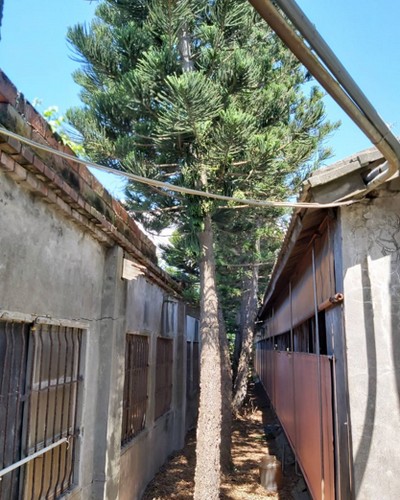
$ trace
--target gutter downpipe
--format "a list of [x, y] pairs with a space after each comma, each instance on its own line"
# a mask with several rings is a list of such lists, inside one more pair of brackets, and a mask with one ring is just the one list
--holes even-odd
[[[308, 43], [312, 49], [310, 49], [281, 14], [271, 0], [248, 0], [292, 52], [355, 123], [360, 128], [387, 160], [384, 164], [370, 172], [363, 195], [374, 189], [394, 175], [400, 169], [400, 143], [386, 125], [361, 90], [305, 15], [293, 0], [275, 0], [275, 2], [282, 10]], [[317, 55], [310, 50], [313, 49]], [[320, 59], [325, 65], [321, 64]]]

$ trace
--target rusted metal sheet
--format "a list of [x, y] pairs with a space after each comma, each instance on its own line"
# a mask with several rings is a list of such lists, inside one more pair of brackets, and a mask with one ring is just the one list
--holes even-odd
[[312, 260], [311, 247], [300, 264], [298, 270], [298, 277], [292, 284], [292, 322], [293, 326], [299, 325], [314, 314], [314, 298], [313, 285]]
[[286, 332], [290, 330], [291, 326], [290, 301], [289, 288], [287, 288], [285, 296], [277, 303], [272, 320], [272, 331], [274, 335], [278, 335]]
[[320, 414], [319, 407], [317, 369], [316, 356], [310, 355], [301, 355], [295, 358], [294, 369], [296, 384], [295, 401], [296, 409], [296, 432], [297, 436], [296, 445], [296, 454], [304, 474], [311, 493], [314, 499], [321, 499], [322, 461], [320, 431]]
[[330, 359], [325, 356], [320, 356], [320, 365], [318, 369], [318, 356], [301, 353], [297, 353], [294, 358], [295, 401], [296, 421], [296, 453], [310, 490], [315, 500], [323, 499], [328, 500], [335, 498], [334, 489], [334, 468], [333, 445], [331, 376]]
[[259, 346], [256, 365], [257, 371], [264, 386], [272, 402], [287, 436], [291, 443], [311, 493], [314, 500], [335, 500], [335, 494], [333, 431], [331, 373], [330, 357], [304, 353], [289, 353], [274, 351], [263, 351]]
[[[291, 285], [291, 295], [289, 291], [289, 284], [283, 287], [273, 302], [273, 313], [271, 318], [267, 323], [268, 335], [277, 335], [289, 331], [292, 327], [296, 327], [315, 314], [312, 261], [312, 246], [310, 245], [297, 265], [296, 271], [290, 281]], [[320, 229], [322, 234], [314, 239], [316, 276], [316, 304], [323, 304], [331, 297], [336, 295], [333, 248], [330, 231], [329, 221], [327, 220]]]
[[325, 499], [335, 499], [335, 477], [334, 454], [334, 440], [333, 419], [332, 396], [332, 361], [327, 357], [321, 356], [321, 370], [322, 394], [322, 420], [323, 424], [322, 429], [323, 434], [324, 456], [324, 477]]
[[293, 359], [294, 353], [278, 352], [273, 352], [275, 367], [274, 375], [275, 379], [275, 408], [281, 422], [292, 445], [295, 447], [295, 419], [294, 396], [293, 371]]
[[321, 237], [315, 239], [316, 276], [317, 304], [322, 304], [331, 297], [335, 295], [336, 291], [334, 271], [334, 266], [333, 247], [332, 249], [330, 230], [329, 232], [329, 225]]
[[275, 388], [275, 378], [274, 374], [275, 370], [275, 359], [274, 352], [265, 350], [265, 364], [266, 362], [265, 371], [265, 379], [267, 382], [267, 391], [269, 395], [274, 406], [275, 406], [276, 395]]

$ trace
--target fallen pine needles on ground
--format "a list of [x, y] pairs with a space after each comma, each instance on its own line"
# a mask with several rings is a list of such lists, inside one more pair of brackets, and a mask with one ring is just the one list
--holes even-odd
[[[255, 500], [269, 498], [275, 498], [281, 500], [288, 500], [294, 498], [292, 491], [301, 480], [296, 473], [294, 463], [285, 465], [282, 489], [277, 493], [269, 493], [260, 485], [259, 472], [259, 466], [261, 459], [266, 453], [275, 454], [280, 457], [274, 438], [265, 435], [264, 429], [270, 427], [280, 427], [275, 414], [258, 384], [250, 384], [249, 395], [242, 413], [233, 421], [232, 436], [232, 456], [234, 468], [230, 474], [222, 479], [221, 490], [221, 500]], [[196, 433], [192, 431], [188, 434], [185, 448], [171, 456], [169, 460], [160, 470], [153, 480], [148, 486], [143, 496], [143, 500], [188, 500], [193, 498], [194, 484]]]

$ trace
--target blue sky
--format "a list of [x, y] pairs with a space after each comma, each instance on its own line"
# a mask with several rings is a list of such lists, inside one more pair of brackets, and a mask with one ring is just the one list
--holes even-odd
[[[0, 45], [0, 67], [28, 99], [40, 98], [43, 102], [42, 109], [56, 104], [62, 113], [70, 106], [79, 105], [79, 89], [73, 82], [71, 74], [79, 65], [71, 59], [72, 53], [65, 39], [67, 27], [80, 22], [88, 22], [93, 16], [97, 2], [84, 0], [5, 0]], [[392, 0], [298, 0], [299, 5], [314, 24], [395, 134], [400, 136], [400, 38], [398, 34], [398, 24], [400, 17], [400, 2]], [[370, 142], [344, 114], [330, 98], [325, 97], [327, 117], [332, 121], [341, 120], [343, 125], [327, 142], [335, 154], [329, 163], [338, 160], [370, 146]], [[109, 176], [101, 174], [100, 178], [115, 195], [121, 187], [121, 179], [110, 180]]]

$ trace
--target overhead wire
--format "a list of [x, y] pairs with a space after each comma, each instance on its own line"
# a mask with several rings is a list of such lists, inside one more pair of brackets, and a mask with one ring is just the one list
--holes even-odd
[[245, 204], [254, 207], [266, 208], [273, 207], [300, 208], [329, 208], [350, 205], [360, 200], [349, 200], [323, 204], [319, 203], [307, 202], [276, 201], [268, 200], [263, 201], [251, 199], [233, 197], [174, 185], [169, 183], [151, 179], [128, 172], [119, 170], [104, 166], [86, 159], [82, 159], [51, 147], [37, 142], [5, 129], [4, 127], [0, 127], [0, 134], [17, 140], [36, 149], [50, 153], [76, 163], [127, 178], [133, 181], [150, 186], [159, 188], [183, 194], [237, 203], [241, 205]]

